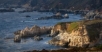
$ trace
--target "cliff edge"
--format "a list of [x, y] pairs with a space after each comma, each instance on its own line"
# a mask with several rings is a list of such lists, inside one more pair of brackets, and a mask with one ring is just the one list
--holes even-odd
[[86, 21], [72, 22], [64, 22], [56, 24], [51, 31], [51, 32], [50, 36], [54, 36], [54, 38], [48, 42], [50, 44], [62, 46], [78, 47], [92, 47], [97, 45], [102, 44], [101, 42], [102, 40], [102, 20], [88, 20]]

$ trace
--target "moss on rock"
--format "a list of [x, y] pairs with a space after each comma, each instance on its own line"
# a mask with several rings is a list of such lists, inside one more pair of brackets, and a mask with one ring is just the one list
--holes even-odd
[[73, 22], [69, 24], [71, 25], [68, 26], [67, 32], [72, 32], [72, 30], [78, 29], [79, 25], [79, 23], [77, 22]]

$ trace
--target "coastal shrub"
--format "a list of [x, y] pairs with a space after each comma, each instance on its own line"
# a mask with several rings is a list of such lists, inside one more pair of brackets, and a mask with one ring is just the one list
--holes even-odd
[[[67, 30], [65, 31], [70, 32], [75, 29], [78, 29], [79, 23], [80, 22], [60, 22], [58, 23], [54, 26], [59, 25], [61, 25], [61, 30]], [[65, 25], [68, 24], [70, 25]]]
[[67, 32], [70, 32], [68, 33], [72, 32], [72, 30], [78, 29], [79, 25], [79, 23], [78, 22], [75, 22], [71, 23], [68, 27]]
[[72, 23], [70, 22], [59, 22], [55, 25], [62, 25], [66, 23]]

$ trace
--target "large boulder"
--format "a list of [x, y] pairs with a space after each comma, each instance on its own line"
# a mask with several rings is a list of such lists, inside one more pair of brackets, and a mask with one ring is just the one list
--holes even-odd
[[36, 25], [35, 25], [30, 29], [30, 32], [33, 36], [35, 34], [40, 35], [40, 27]]
[[69, 18], [69, 16], [70, 15], [66, 14], [62, 17], [67, 18]]

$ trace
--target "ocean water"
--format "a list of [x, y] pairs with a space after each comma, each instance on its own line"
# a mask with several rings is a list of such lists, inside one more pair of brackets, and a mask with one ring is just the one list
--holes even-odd
[[[32, 38], [23, 39], [22, 38], [21, 43], [14, 43], [13, 41], [14, 35], [13, 33], [18, 30], [24, 29], [26, 27], [31, 27], [35, 25], [37, 25], [41, 27], [44, 26], [52, 26], [59, 22], [65, 22], [69, 21], [67, 22], [73, 21], [77, 21], [83, 18], [79, 15], [69, 14], [69, 19], [55, 20], [56, 19], [44, 20], [35, 20], [36, 18], [48, 16], [52, 16], [53, 14], [54, 13], [46, 12], [39, 12], [33, 11], [35, 12], [29, 12], [21, 13], [17, 12], [20, 11], [18, 10], [15, 12], [10, 12], [0, 13], [0, 52], [21, 52], [31, 50], [36, 50], [49, 49], [47, 50], [54, 49], [59, 49], [63, 47], [61, 47], [50, 45], [47, 43], [51, 38], [52, 37], [42, 36], [44, 39], [41, 41], [34, 41], [34, 39]], [[30, 15], [32, 17], [26, 17], [26, 15]]]

